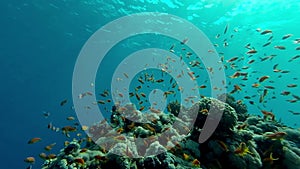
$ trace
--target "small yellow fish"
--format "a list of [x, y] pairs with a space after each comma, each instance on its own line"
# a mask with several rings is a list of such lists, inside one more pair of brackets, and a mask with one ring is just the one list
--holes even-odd
[[183, 154], [183, 158], [186, 160], [188, 160], [190, 156], [184, 153]]
[[88, 130], [88, 126], [84, 125], [80, 127], [82, 128], [81, 129], [84, 131]]

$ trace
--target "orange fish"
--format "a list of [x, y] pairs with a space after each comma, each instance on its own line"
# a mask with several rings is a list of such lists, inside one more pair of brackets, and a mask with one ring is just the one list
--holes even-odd
[[275, 87], [271, 86], [264, 86], [265, 88], [270, 89], [275, 89]]
[[47, 151], [50, 151], [56, 144], [57, 143], [53, 143], [51, 144], [44, 147], [46, 148], [43, 148]]
[[27, 163], [30, 163], [31, 164], [35, 162], [35, 158], [33, 157], [28, 157], [23, 160]]
[[236, 57], [230, 58], [232, 59], [227, 60], [228, 64], [230, 62], [232, 62], [238, 59], [237, 55]]
[[167, 91], [165, 92], [164, 92], [163, 96], [167, 97], [168, 95], [176, 93], [173, 91]]
[[105, 104], [105, 101], [101, 100], [98, 100], [97, 103], [101, 104]]
[[288, 84], [287, 87], [291, 88], [296, 87], [297, 87], [297, 84]]
[[57, 157], [55, 154], [49, 154], [47, 157], [47, 159], [53, 159]]
[[77, 158], [73, 160], [77, 163], [78, 163], [82, 165], [84, 165], [85, 162], [83, 158]]
[[146, 108], [143, 106], [139, 108], [139, 111], [142, 111]]
[[140, 101], [140, 96], [136, 93], [135, 95], [138, 101]]
[[88, 151], [88, 149], [86, 148], [84, 148], [80, 150], [80, 153], [83, 153]]
[[198, 167], [200, 167], [200, 161], [198, 159], [195, 159], [192, 161], [192, 165]]
[[[297, 55], [293, 57], [287, 62], [290, 62], [296, 59], [300, 58], [300, 55]], [[296, 50], [300, 50], [300, 47], [299, 47], [297, 48], [296, 49]]]
[[242, 90], [240, 86], [236, 85], [234, 85], [234, 90]]
[[261, 96], [265, 97], [267, 95], [268, 91], [269, 90], [265, 89], [263, 91], [263, 95]]
[[292, 92], [287, 91], [283, 91], [282, 90], [281, 95], [286, 96], [290, 94]]
[[120, 134], [125, 130], [123, 128], [119, 128], [115, 131], [119, 134]]
[[42, 140], [41, 138], [37, 137], [35, 138], [33, 138], [28, 141], [28, 144], [33, 144], [38, 142]]
[[229, 77], [232, 78], [236, 78], [240, 76], [242, 74], [239, 72], [235, 72], [234, 74]]
[[241, 156], [245, 156], [247, 154], [252, 154], [246, 144], [247, 143], [242, 142], [242, 144], [241, 142], [238, 148], [235, 148], [237, 149], [233, 152], [236, 154]]
[[298, 101], [297, 99], [292, 99], [288, 100], [285, 100], [291, 103], [294, 103]]
[[71, 121], [76, 119], [74, 118], [76, 117], [70, 116], [66, 118], [68, 119], [67, 120]]
[[209, 111], [207, 109], [203, 109], [199, 112], [203, 114], [208, 114]]
[[250, 64], [254, 62], [256, 60], [253, 59], [248, 62], [248, 64]]
[[47, 155], [45, 153], [41, 153], [40, 152], [39, 157], [44, 160], [47, 159]]
[[275, 115], [271, 112], [265, 111], [266, 110], [261, 110], [262, 114], [263, 112], [264, 118], [270, 117], [272, 121], [273, 120], [275, 119]]
[[271, 44], [271, 42], [268, 42], [263, 45], [261, 46], [264, 47], [265, 47]]
[[203, 88], [201, 89], [208, 87], [206, 85], [202, 85], [198, 87], [201, 88]]
[[72, 132], [76, 131], [76, 128], [71, 126], [66, 126], [62, 128], [62, 131], [65, 132]]
[[186, 54], [188, 58], [193, 54], [191, 52], [187, 52]]
[[264, 96], [262, 94], [259, 98], [259, 103], [262, 103], [264, 100]]
[[144, 84], [144, 81], [140, 78], [139, 77], [138, 81], [143, 84]]
[[287, 34], [283, 36], [282, 39], [283, 40], [284, 40], [292, 36], [292, 34]]
[[279, 160], [279, 158], [275, 158], [273, 157], [273, 153], [271, 152], [269, 157], [263, 159], [264, 162], [268, 162], [272, 165], [275, 160]]
[[163, 79], [159, 79], [155, 81], [158, 83], [160, 83], [164, 81]]
[[264, 61], [270, 59], [268, 60], [272, 60], [276, 55], [270, 55], [272, 56], [268, 56], [261, 58], [260, 56], [261, 61]]
[[267, 134], [266, 137], [270, 139], [277, 139], [275, 140], [279, 139], [279, 140], [284, 138], [287, 134], [286, 132], [276, 132], [272, 134]]
[[192, 72], [188, 72], [188, 74], [192, 80], [195, 80], [196, 79], [194, 75], [196, 73]]
[[68, 144], [71, 142], [67, 141], [64, 141], [64, 146], [70, 145]]
[[262, 33], [261, 31], [261, 35], [263, 35], [267, 34], [272, 33], [272, 30], [264, 30]]
[[249, 50], [246, 54], [254, 54], [258, 52], [254, 49]]
[[150, 130], [151, 131], [155, 133], [156, 133], [156, 132], [155, 128], [152, 127], [148, 124], [144, 124], [143, 127]]
[[243, 123], [245, 124], [238, 125], [237, 128], [239, 130], [245, 129], [248, 125], [247, 123]]
[[300, 96], [299, 96], [292, 94], [292, 95], [295, 99], [300, 100]]
[[227, 146], [223, 141], [217, 140], [217, 142], [221, 147], [223, 150], [223, 151], [228, 152], [229, 150]]
[[285, 50], [287, 48], [283, 46], [275, 46], [273, 47], [281, 50]]
[[242, 90], [240, 86], [236, 85], [234, 85], [234, 89], [230, 92], [232, 94], [238, 91], [241, 91]]
[[271, 77], [269, 76], [263, 76], [259, 78], [259, 82], [262, 82]]
[[273, 67], [273, 70], [277, 70], [277, 68], [279, 64], [275, 64]]
[[63, 106], [67, 103], [67, 99], [66, 99], [62, 101], [61, 100], [60, 106]]
[[143, 97], [146, 97], [146, 94], [145, 93], [141, 93], [139, 94]]

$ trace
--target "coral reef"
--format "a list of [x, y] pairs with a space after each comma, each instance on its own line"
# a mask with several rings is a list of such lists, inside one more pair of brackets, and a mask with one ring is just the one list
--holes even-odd
[[[210, 112], [211, 113], [222, 113], [222, 117], [214, 134], [214, 136], [216, 136], [223, 137], [223, 136], [232, 134], [232, 131], [237, 123], [237, 114], [235, 110], [230, 106], [226, 103], [224, 103], [218, 100], [217, 99], [204, 97], [201, 101], [195, 104], [191, 109], [199, 108], [198, 109], [198, 115], [195, 122], [194, 127], [196, 129], [201, 129], [203, 126]], [[198, 142], [198, 138], [199, 136], [200, 132], [198, 132], [199, 134], [193, 133], [192, 132], [192, 137], [197, 140], [193, 140]], [[222, 110], [220, 111], [214, 111], [216, 110]], [[212, 108], [211, 104], [212, 105], [214, 106]], [[199, 130], [195, 130], [193, 131], [197, 131]]]
[[[72, 141], [54, 157], [50, 159], [45, 159], [43, 169], [98, 168], [117, 168], [140, 169], [151, 169], [155, 168], [178, 169], [200, 168], [207, 169], [222, 169], [226, 168], [235, 169], [297, 169], [300, 165], [300, 131], [285, 126], [275, 120], [275, 118], [268, 119], [248, 114], [246, 107], [241, 101], [235, 101], [232, 96], [228, 95], [225, 103], [213, 98], [205, 97], [189, 109], [183, 108], [180, 113], [180, 104], [174, 102], [169, 105], [169, 113], [165, 113], [158, 110], [151, 109], [149, 113], [143, 113], [137, 110], [134, 105], [128, 104], [122, 107], [118, 105], [114, 106], [110, 120], [101, 122], [89, 127], [89, 137]], [[215, 110], [217, 109], [222, 110], [223, 114], [219, 124], [214, 133], [207, 141], [201, 144], [197, 141], [206, 119], [210, 113], [215, 113], [211, 109]], [[197, 111], [195, 119], [188, 113]]]
[[237, 113], [238, 111], [237, 118], [238, 116], [238, 121], [245, 121], [246, 119], [249, 115], [247, 112], [247, 106], [240, 100], [236, 101], [233, 96], [232, 96], [228, 94], [223, 94], [219, 96], [218, 99], [222, 100], [224, 100], [219, 98], [226, 98], [226, 101], [225, 102], [231, 106]]

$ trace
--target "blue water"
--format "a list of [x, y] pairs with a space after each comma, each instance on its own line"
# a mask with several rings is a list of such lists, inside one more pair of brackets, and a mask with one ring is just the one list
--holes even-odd
[[[72, 74], [77, 57], [83, 45], [93, 33], [107, 23], [120, 17], [139, 12], [163, 12], [175, 15], [190, 21], [205, 33], [212, 42], [219, 44], [218, 52], [223, 52], [226, 61], [234, 56], [244, 56], [247, 51], [244, 46], [249, 43], [259, 51], [258, 57], [263, 57], [264, 53], [278, 55], [271, 61], [260, 62], [258, 58], [248, 71], [253, 78], [243, 82], [239, 79], [226, 79], [234, 84], [249, 84], [233, 96], [242, 100], [244, 96], [257, 94], [257, 89], [252, 89], [251, 84], [257, 81], [257, 77], [268, 74], [275, 83], [265, 83], [274, 86], [276, 99], [270, 99], [273, 90], [269, 91], [270, 96], [266, 97], [267, 103], [263, 104], [258, 104], [258, 98], [252, 100], [258, 105], [250, 105], [247, 100], [243, 100], [248, 106], [249, 113], [261, 115], [259, 107], [274, 112], [277, 119], [292, 127], [300, 128], [300, 116], [292, 115], [288, 110], [299, 112], [299, 101], [295, 103], [288, 103], [286, 99], [294, 99], [290, 96], [283, 97], [279, 94], [285, 89], [296, 95], [300, 95], [300, 88], [287, 88], [286, 85], [292, 83], [299, 84], [299, 80], [292, 80], [299, 77], [299, 60], [286, 62], [292, 57], [300, 53], [294, 49], [300, 45], [293, 44], [293, 40], [300, 37], [299, 29], [300, 21], [300, 1], [295, 0], [279, 1], [260, 1], [256, 0], [232, 1], [167, 0], [163, 1], [151, 0], [128, 1], [114, 0], [110, 1], [96, 0], [80, 0], [76, 1], [64, 0], [42, 1], [38, 0], [24, 1], [0, 1], [1, 41], [0, 53], [1, 59], [0, 65], [1, 89], [1, 137], [0, 141], [1, 149], [1, 168], [25, 168], [29, 165], [23, 161], [26, 156], [35, 156], [37, 161], [33, 168], [39, 168], [42, 162], [37, 155], [43, 151], [44, 146], [56, 142], [57, 144], [50, 152], [57, 153], [63, 146], [63, 142], [67, 139], [62, 133], [55, 133], [47, 129], [47, 124], [51, 122], [60, 127], [72, 123], [65, 120], [67, 116], [76, 116], [72, 107]], [[100, 68], [109, 72], [97, 75], [96, 85], [100, 84], [96, 91], [101, 93], [109, 83], [113, 66], [105, 64]], [[268, 36], [263, 36], [255, 30], [259, 28], [264, 29], [272, 29], [274, 37], [270, 46], [264, 48], [260, 47], [267, 41]], [[143, 46], [133, 45], [130, 49], [120, 47], [112, 54], [128, 54], [144, 47], [145, 42], [139, 42]], [[167, 50], [172, 45], [172, 41], [164, 40], [162, 44], [155, 40], [151, 42], [150, 36], [148, 40], [151, 47], [161, 47]], [[283, 74], [281, 78], [272, 72], [273, 65], [278, 63], [280, 69], [289, 70], [291, 73]], [[225, 37], [223, 32], [226, 25], [230, 25], [227, 34], [229, 46], [224, 48], [222, 43]], [[42, 141], [33, 145], [28, 145], [27, 141], [33, 137], [41, 137]], [[283, 51], [274, 48], [274, 45], [284, 45], [287, 49]], [[64, 99], [68, 99], [67, 104], [62, 107], [58, 104]], [[46, 119], [43, 115], [43, 111], [48, 111], [52, 114]], [[287, 34], [293, 34], [293, 36], [285, 40], [280, 39]], [[236, 71], [228, 69], [226, 73], [229, 77]], [[121, 58], [106, 62], [112, 62], [116, 65]], [[247, 65], [247, 59], [239, 63]], [[219, 39], [214, 38], [217, 34], [221, 34]], [[229, 38], [230, 34], [234, 34], [233, 38]], [[232, 90], [232, 84], [228, 90]], [[233, 29], [239, 30], [234, 33]]]

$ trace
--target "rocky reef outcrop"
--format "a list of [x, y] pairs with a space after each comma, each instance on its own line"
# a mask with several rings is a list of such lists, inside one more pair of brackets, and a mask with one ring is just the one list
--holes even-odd
[[[108, 168], [151, 169], [155, 168], [178, 169], [201, 168], [206, 169], [223, 169], [227, 168], [234, 169], [297, 169], [300, 165], [300, 131], [286, 126], [278, 122], [271, 112], [263, 112], [263, 117], [248, 114], [246, 105], [241, 101], [236, 101], [231, 95], [226, 95], [226, 103], [216, 99], [204, 97], [190, 108], [184, 108], [175, 102], [169, 104], [169, 112], [165, 113], [159, 110], [150, 109], [148, 113], [143, 113], [136, 109], [134, 105], [129, 104], [122, 107], [117, 105], [113, 109], [110, 120], [102, 121], [89, 127], [88, 133], [88, 137], [73, 141], [67, 144], [54, 158], [46, 159], [42, 168], [47, 169], [92, 168], [100, 168], [104, 169]], [[216, 113], [210, 110], [221, 110], [222, 117], [215, 131], [209, 139], [203, 143], [198, 142], [199, 135], [201, 134], [204, 124], [210, 113]]]

